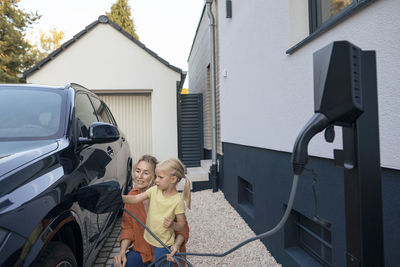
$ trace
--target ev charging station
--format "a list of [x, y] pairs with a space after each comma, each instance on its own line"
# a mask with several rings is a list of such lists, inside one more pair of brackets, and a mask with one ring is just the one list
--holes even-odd
[[375, 51], [365, 51], [346, 41], [336, 41], [315, 52], [313, 57], [314, 65], [314, 101], [315, 113], [297, 137], [293, 151], [292, 158], [293, 172], [298, 175], [302, 173], [308, 160], [308, 153], [307, 149], [309, 141], [318, 133], [325, 129], [325, 140], [333, 143], [334, 135], [334, 125], [343, 127], [343, 150], [334, 150], [334, 161], [336, 165], [344, 168], [345, 223], [346, 227], [346, 265], [351, 267], [362, 266], [384, 266], [382, 205], [379, 134], [377, 93], [376, 58]]

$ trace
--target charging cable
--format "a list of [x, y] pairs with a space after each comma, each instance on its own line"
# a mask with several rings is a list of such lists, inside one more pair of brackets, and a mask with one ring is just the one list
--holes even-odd
[[313, 178], [312, 187], [314, 202], [314, 217], [312, 218], [313, 220], [314, 221], [323, 226], [326, 228], [330, 228], [332, 224], [332, 223], [327, 220], [322, 218], [319, 216], [318, 207], [318, 203], [316, 190], [317, 178], [317, 173], [313, 170], [315, 169], [309, 169], [305, 168], [305, 170], [311, 172]]

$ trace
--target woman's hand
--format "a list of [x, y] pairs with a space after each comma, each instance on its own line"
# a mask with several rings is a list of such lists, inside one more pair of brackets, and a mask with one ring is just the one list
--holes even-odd
[[167, 254], [167, 261], [174, 262], [173, 256], [177, 253], [184, 242], [184, 237], [180, 234], [178, 234], [175, 239], [175, 243], [170, 247], [171, 253], [169, 254]]
[[163, 227], [165, 228], [169, 228], [173, 225], [174, 219], [174, 217], [172, 216], [168, 216], [164, 218]]
[[126, 252], [128, 249], [128, 248], [132, 243], [132, 241], [128, 239], [122, 239], [120, 243], [120, 251], [118, 255], [114, 256], [113, 261], [114, 267], [125, 267], [127, 262], [126, 253]]
[[118, 255], [114, 256], [113, 261], [114, 267], [125, 267], [126, 265], [127, 260], [126, 255], [124, 252], [120, 252]]
[[175, 262], [173, 258], [173, 257], [176, 253], [177, 251], [178, 253], [179, 248], [177, 244], [174, 244], [170, 247], [171, 253], [167, 255], [167, 261], [174, 262]]

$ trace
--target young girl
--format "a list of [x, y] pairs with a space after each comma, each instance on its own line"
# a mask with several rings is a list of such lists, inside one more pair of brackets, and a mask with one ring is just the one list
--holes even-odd
[[[186, 224], [185, 213], [185, 205], [178, 192], [176, 186], [181, 179], [185, 177], [185, 183], [183, 194], [183, 198], [186, 202], [188, 208], [190, 209], [190, 191], [191, 183], [185, 175], [185, 171], [184, 166], [179, 159], [168, 159], [158, 164], [156, 168], [156, 174], [155, 185], [144, 192], [137, 195], [122, 196], [123, 202], [127, 204], [135, 204], [150, 198], [149, 208], [146, 221], [146, 226], [162, 241], [169, 247], [174, 244], [175, 238], [175, 231], [183, 230]], [[154, 247], [154, 258], [156, 261], [160, 256], [170, 253], [146, 230], [143, 236], [145, 240]]]

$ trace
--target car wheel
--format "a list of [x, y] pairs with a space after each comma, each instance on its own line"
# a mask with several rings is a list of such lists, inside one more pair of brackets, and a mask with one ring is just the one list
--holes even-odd
[[77, 267], [77, 263], [75, 257], [73, 253], [69, 247], [63, 243], [59, 242], [50, 242], [41, 256], [32, 266], [35, 267]]

